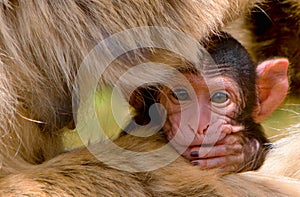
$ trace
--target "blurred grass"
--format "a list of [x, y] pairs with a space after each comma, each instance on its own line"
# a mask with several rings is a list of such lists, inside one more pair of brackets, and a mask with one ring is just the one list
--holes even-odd
[[[99, 140], [104, 140], [108, 138], [113, 139], [117, 138], [121, 131], [121, 129], [125, 127], [130, 119], [131, 110], [127, 104], [119, 94], [112, 96], [112, 89], [108, 87], [102, 90], [101, 93], [98, 90], [95, 94], [95, 99], [94, 99], [97, 117], [103, 131], [104, 132], [98, 131], [94, 131], [94, 133], [89, 133], [88, 136], [80, 136], [76, 129], [72, 130], [67, 130], [69, 129], [64, 128], [64, 144], [66, 149], [70, 149], [81, 146], [88, 143], [92, 143]], [[112, 102], [114, 105], [112, 108]]]
[[[104, 140], [108, 138], [114, 139], [118, 136], [122, 126], [123, 128], [128, 122], [131, 112], [125, 101], [120, 97], [112, 97], [112, 91], [109, 87], [100, 92], [96, 92], [95, 97], [96, 112], [101, 126], [105, 133], [96, 133], [92, 134], [93, 138], [97, 138], [99, 140]], [[285, 101], [271, 116], [262, 123], [263, 126], [267, 135], [272, 141], [282, 137], [286, 132], [286, 128], [300, 122], [300, 98], [292, 97], [288, 97]], [[80, 146], [87, 143], [86, 141], [83, 142], [81, 138], [78, 134], [76, 130], [71, 130], [65, 129], [64, 136], [64, 143], [66, 148], [69, 149]], [[113, 100], [115, 113], [113, 114], [111, 104]], [[95, 141], [95, 139], [85, 139], [91, 142]], [[117, 117], [119, 124], [118, 124], [113, 116]]]
[[294, 97], [288, 97], [280, 107], [263, 122], [263, 126], [267, 135], [272, 141], [281, 138], [287, 132], [287, 128], [298, 123], [300, 123], [300, 98]]

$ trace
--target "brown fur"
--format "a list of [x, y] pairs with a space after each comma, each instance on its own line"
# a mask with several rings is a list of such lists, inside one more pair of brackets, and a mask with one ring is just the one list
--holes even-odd
[[[0, 113], [1, 127], [0, 152], [2, 163], [1, 174], [13, 171], [10, 160], [13, 156], [18, 162], [17, 166], [40, 163], [62, 152], [61, 134], [58, 130], [68, 124], [72, 119], [71, 93], [76, 72], [83, 58], [98, 42], [112, 34], [129, 28], [149, 25], [164, 26], [180, 30], [196, 38], [200, 39], [211, 32], [215, 31], [227, 21], [246, 10], [254, 1], [231, 0], [225, 1], [211, 1], [157, 0], [125, 1], [95, 0], [87, 1], [83, 0], [53, 1], [26, 1], [13, 0], [1, 2], [0, 13], [1, 78], [0, 82], [1, 104]], [[108, 83], [127, 69], [124, 65], [116, 72], [110, 73], [104, 77]], [[135, 37], [130, 41], [135, 45]]]
[[[144, 167], [154, 165], [158, 162], [165, 162], [170, 155], [178, 154], [171, 147], [167, 147], [166, 151], [162, 153], [164, 155], [154, 154], [152, 156], [137, 159], [137, 155], [134, 153], [126, 156], [116, 149], [111, 149], [110, 145], [97, 144], [92, 147], [93, 155], [86, 149], [79, 149], [59, 156], [41, 165], [33, 166], [29, 169], [18, 174], [14, 174], [7, 176], [0, 181], [0, 193], [6, 196], [30, 195], [35, 196], [146, 196], [288, 196], [296, 196], [300, 194], [299, 185], [300, 183], [290, 179], [286, 180], [281, 177], [272, 177], [252, 172], [229, 175], [222, 177], [213, 170], [201, 171], [195, 166], [191, 166], [187, 161], [180, 157], [174, 162], [162, 168], [148, 172], [128, 172], [112, 168], [111, 165], [117, 168], [126, 167], [131, 171], [140, 171]], [[151, 150], [165, 145], [165, 138], [158, 134], [146, 140], [128, 135], [123, 136], [116, 141], [117, 145], [133, 151], [142, 151]], [[96, 159], [94, 155], [101, 159]]]
[[232, 24], [232, 27], [228, 30], [237, 37], [242, 42], [252, 55], [256, 61], [260, 61], [277, 56], [289, 58], [291, 65], [289, 72], [291, 77], [291, 94], [299, 94], [300, 78], [300, 25], [300, 0], [285, 0], [281, 1], [275, 0], [266, 0], [257, 4], [252, 8], [251, 13], [246, 15], [241, 19]]

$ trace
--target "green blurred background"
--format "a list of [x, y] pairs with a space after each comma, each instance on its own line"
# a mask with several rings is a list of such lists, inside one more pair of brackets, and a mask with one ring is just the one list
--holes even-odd
[[[284, 102], [268, 119], [263, 122], [263, 126], [268, 137], [273, 141], [277, 140], [285, 135], [288, 127], [300, 122], [300, 99], [295, 97], [288, 97]], [[111, 89], [107, 88], [101, 91], [102, 93], [96, 92], [95, 97], [95, 103], [97, 115], [102, 128], [106, 134], [95, 133], [91, 136], [97, 136], [97, 140], [103, 140], [108, 137], [113, 138], [117, 137], [121, 129], [115, 121], [111, 108]], [[119, 97], [114, 99], [114, 106], [115, 113], [118, 113], [119, 117], [124, 117], [118, 121], [123, 128], [128, 122], [133, 112], [123, 99]], [[78, 134], [76, 130], [72, 130], [64, 129], [64, 141], [66, 149], [71, 149], [88, 143], [86, 141], [82, 141], [82, 138]], [[96, 139], [90, 139], [89, 142], [94, 142]]]

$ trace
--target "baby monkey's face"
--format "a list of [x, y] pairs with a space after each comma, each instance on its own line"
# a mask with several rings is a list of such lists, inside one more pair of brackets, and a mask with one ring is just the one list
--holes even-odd
[[233, 81], [221, 76], [205, 78], [199, 74], [184, 73], [185, 80], [178, 80], [172, 83], [170, 88], [163, 88], [160, 97], [160, 103], [166, 108], [167, 118], [163, 127], [169, 140], [174, 143], [174, 145], [183, 147], [192, 146], [203, 144], [211, 145], [216, 143], [224, 138], [228, 134], [239, 131], [241, 127], [235, 129], [231, 127], [237, 123], [233, 121], [233, 117], [237, 108], [239, 95], [237, 95], [239, 91], [236, 90], [236, 86]]

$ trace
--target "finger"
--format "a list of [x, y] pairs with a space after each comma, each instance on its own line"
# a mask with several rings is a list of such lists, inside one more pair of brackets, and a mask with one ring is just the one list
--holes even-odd
[[247, 148], [249, 153], [252, 154], [253, 154], [257, 153], [261, 146], [260, 145], [260, 144], [257, 139], [251, 138], [252, 139], [247, 139], [246, 142], [245, 148]]
[[[244, 128], [244, 126], [234, 126], [230, 124], [222, 124], [224, 125], [219, 125], [219, 127], [217, 128], [209, 127], [208, 132], [207, 131], [204, 140], [206, 140], [206, 142], [206, 143], [211, 144], [215, 144], [216, 142], [224, 140], [226, 137], [227, 136], [233, 135], [238, 132], [243, 130]], [[200, 143], [202, 144], [205, 143], [205, 142]]]
[[243, 141], [244, 141], [242, 136], [241, 136], [237, 134], [231, 134], [229, 135], [228, 135], [223, 139], [217, 142], [217, 144], [236, 144], [234, 143], [244, 144]]
[[206, 159], [200, 159], [191, 161], [191, 163], [198, 166], [202, 169], [221, 168], [225, 169], [223, 170], [234, 169], [238, 169], [241, 163], [243, 162], [244, 158], [244, 154], [238, 154], [236, 155], [230, 155], [223, 157], [218, 157]]
[[223, 124], [220, 128], [220, 131], [227, 134], [236, 133], [240, 131], [244, 130], [245, 127], [241, 125], [224, 124]]
[[235, 144], [231, 145], [226, 144], [222, 145], [219, 145], [211, 147], [193, 147], [189, 150], [190, 152], [190, 156], [189, 158], [193, 159], [197, 158], [201, 159], [202, 158], [221, 157], [223, 156], [237, 154], [237, 153], [241, 153], [243, 150], [243, 146], [240, 144]]

